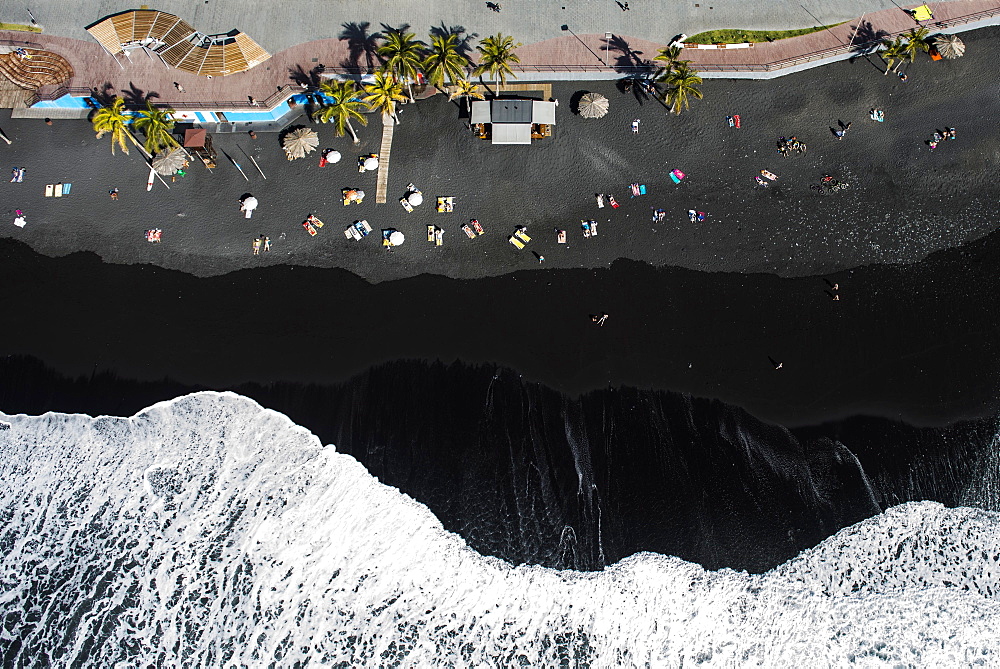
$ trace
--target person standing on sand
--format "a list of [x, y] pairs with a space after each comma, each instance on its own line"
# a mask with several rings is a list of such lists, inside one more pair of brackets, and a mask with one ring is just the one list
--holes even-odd
[[604, 326], [603, 325], [608, 317], [608, 313], [603, 313], [599, 315], [592, 315], [591, 317], [593, 322], [600, 326]]
[[109, 192], [111, 199], [117, 201], [118, 197], [119, 189], [116, 187], [112, 189]]

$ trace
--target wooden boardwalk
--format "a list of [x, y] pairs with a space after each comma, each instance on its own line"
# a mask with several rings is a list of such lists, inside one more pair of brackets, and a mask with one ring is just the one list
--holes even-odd
[[388, 174], [391, 154], [391, 147], [395, 123], [391, 117], [387, 116], [382, 116], [383, 128], [379, 157], [379, 169], [377, 177], [376, 196], [376, 204], [384, 204], [387, 200]]

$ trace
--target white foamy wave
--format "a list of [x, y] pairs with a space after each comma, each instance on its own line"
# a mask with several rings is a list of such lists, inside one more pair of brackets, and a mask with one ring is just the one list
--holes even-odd
[[362, 466], [279, 415], [235, 394], [201, 393], [154, 406], [130, 419], [62, 415], [2, 416], [13, 427], [0, 432], [0, 615], [4, 666], [292, 666], [306, 662], [352, 666], [748, 665], [788, 666], [877, 665], [949, 666], [1000, 663], [1000, 515], [925, 502], [903, 505], [844, 531], [760, 577], [727, 570], [711, 572], [676, 558], [641, 553], [599, 573], [560, 572], [538, 567], [517, 567], [477, 554], [443, 528], [427, 508], [372, 478]]

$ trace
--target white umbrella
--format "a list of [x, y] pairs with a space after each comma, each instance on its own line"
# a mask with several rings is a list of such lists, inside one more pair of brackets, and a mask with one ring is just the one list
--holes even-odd
[[365, 192], [362, 190], [357, 190], [357, 197], [360, 201], [361, 200], [365, 197]]
[[332, 150], [327, 153], [325, 157], [328, 163], [336, 163], [340, 161], [342, 157], [340, 151]]
[[403, 244], [405, 240], [403, 233], [399, 231], [393, 231], [389, 236], [389, 242], [394, 246], [399, 246]]
[[258, 199], [252, 196], [249, 196], [242, 201], [241, 210], [247, 211], [251, 211], [258, 207]]
[[413, 192], [409, 194], [407, 199], [410, 205], [414, 206], [418, 206], [422, 204], [423, 200], [423, 195], [419, 192]]
[[377, 158], [373, 157], [368, 157], [364, 162], [364, 166], [365, 170], [370, 171], [376, 170], [379, 166], [379, 162]]
[[152, 166], [158, 174], [167, 176], [175, 174], [184, 167], [187, 157], [182, 148], [174, 148], [173, 150], [162, 152], [152, 159]]

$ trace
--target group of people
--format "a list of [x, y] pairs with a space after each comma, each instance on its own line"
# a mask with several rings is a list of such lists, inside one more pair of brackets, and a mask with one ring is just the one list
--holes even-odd
[[932, 151], [937, 148], [939, 143], [944, 140], [952, 140], [956, 139], [956, 133], [955, 128], [948, 127], [943, 132], [935, 131], [933, 134], [932, 139], [928, 141], [928, 145]]
[[782, 136], [777, 140], [777, 150], [783, 157], [788, 157], [793, 151], [800, 154], [804, 154], [807, 149], [806, 143], [799, 141], [795, 135], [788, 139]]
[[254, 239], [252, 247], [254, 256], [259, 255], [262, 251], [267, 253], [270, 249], [270, 242], [269, 237], [262, 235], [259, 237]]

